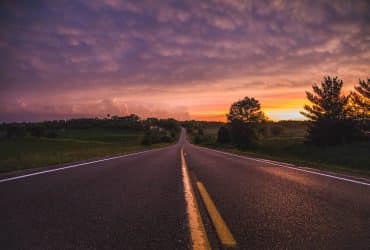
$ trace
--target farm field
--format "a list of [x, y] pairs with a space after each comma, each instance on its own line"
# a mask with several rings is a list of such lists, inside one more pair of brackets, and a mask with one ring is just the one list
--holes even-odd
[[[200, 141], [195, 139], [195, 132], [190, 136], [193, 142], [202, 146], [224, 150], [230, 152], [257, 157], [261, 157], [273, 160], [283, 161], [303, 166], [312, 167], [328, 170], [332, 170], [340, 172], [347, 172], [370, 176], [370, 158], [368, 154], [370, 151], [370, 143], [367, 141], [349, 144], [323, 147], [317, 147], [305, 144], [304, 140], [307, 124], [300, 122], [284, 122], [282, 123], [270, 123], [266, 125], [265, 134], [257, 143], [247, 150], [240, 150], [228, 144], [224, 145], [217, 143], [217, 134], [219, 127], [213, 124], [203, 127], [203, 135]], [[273, 135], [271, 132], [274, 126], [280, 127], [278, 135]]]
[[5, 172], [24, 169], [40, 167], [69, 162], [106, 157], [107, 156], [119, 155], [167, 145], [170, 143], [163, 143], [150, 145], [142, 145], [142, 140], [144, 136], [144, 131], [126, 130], [118, 130], [95, 128], [91, 129], [78, 129], [64, 130], [60, 132], [57, 138], [49, 138], [28, 136], [12, 138], [0, 137], [0, 173]]

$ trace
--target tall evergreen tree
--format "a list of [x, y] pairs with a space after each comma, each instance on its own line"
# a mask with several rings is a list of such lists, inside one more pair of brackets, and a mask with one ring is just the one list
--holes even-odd
[[358, 137], [358, 129], [356, 128], [354, 123], [348, 116], [347, 108], [349, 97], [341, 94], [343, 83], [344, 82], [336, 77], [333, 78], [327, 75], [319, 85], [313, 83], [313, 92], [306, 92], [307, 99], [311, 102], [311, 105], [305, 105], [304, 107], [305, 111], [300, 112], [312, 122], [308, 128], [307, 141], [315, 144], [324, 145], [329, 145], [347, 142], [351, 141]]
[[304, 106], [305, 111], [301, 112], [301, 113], [312, 121], [316, 121], [322, 118], [333, 119], [339, 120], [346, 118], [346, 110], [345, 108], [348, 102], [348, 97], [341, 95], [341, 91], [343, 86], [343, 81], [336, 77], [332, 78], [330, 76], [326, 76], [320, 85], [313, 84], [313, 93], [306, 91], [307, 99], [313, 104]]

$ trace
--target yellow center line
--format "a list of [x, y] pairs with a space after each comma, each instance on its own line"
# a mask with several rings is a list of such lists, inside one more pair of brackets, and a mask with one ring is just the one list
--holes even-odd
[[216, 230], [218, 236], [220, 240], [222, 245], [225, 247], [236, 247], [236, 242], [233, 236], [222, 217], [207, 191], [203, 184], [200, 182], [196, 182], [197, 186], [202, 199], [204, 203], [208, 213]]
[[192, 249], [197, 250], [207, 250], [211, 249], [201, 216], [199, 210], [194, 193], [190, 180], [185, 159], [184, 154], [183, 147], [181, 150], [181, 157], [182, 169], [184, 189], [185, 194], [185, 198], [187, 205], [188, 218], [191, 235], [192, 245]]

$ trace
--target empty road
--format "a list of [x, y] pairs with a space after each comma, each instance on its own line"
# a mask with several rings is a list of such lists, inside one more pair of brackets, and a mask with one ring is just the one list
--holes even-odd
[[81, 165], [73, 166], [48, 172], [39, 172], [35, 175], [19, 175], [14, 178], [0, 177], [0, 249], [191, 249], [194, 243], [194, 230], [189, 212], [189, 201], [184, 176], [184, 168], [189, 174], [194, 198], [201, 220], [204, 225], [206, 239], [213, 249], [222, 248], [222, 241], [212, 221], [212, 215], [197, 188], [197, 183], [202, 183], [235, 241], [237, 249], [370, 249], [370, 185], [368, 180], [361, 180], [298, 168], [290, 165], [245, 158], [195, 146], [187, 143], [184, 129], [177, 145], [169, 147]]

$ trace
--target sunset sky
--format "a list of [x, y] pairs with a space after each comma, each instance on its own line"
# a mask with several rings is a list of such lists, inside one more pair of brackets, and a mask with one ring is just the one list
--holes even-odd
[[207, 1], [139, 1], [93, 0], [59, 1], [0, 1], [0, 121], [32, 121], [96, 116], [137, 114], [143, 117], [172, 117], [178, 119], [225, 120], [225, 116], [231, 103], [246, 96], [253, 96], [261, 101], [263, 109], [271, 119], [304, 119], [299, 113], [305, 101], [305, 90], [310, 90], [313, 83], [318, 82], [326, 75], [337, 75], [344, 80], [346, 93], [361, 79], [370, 78], [370, 1], [251, 1], [223, 0]]

